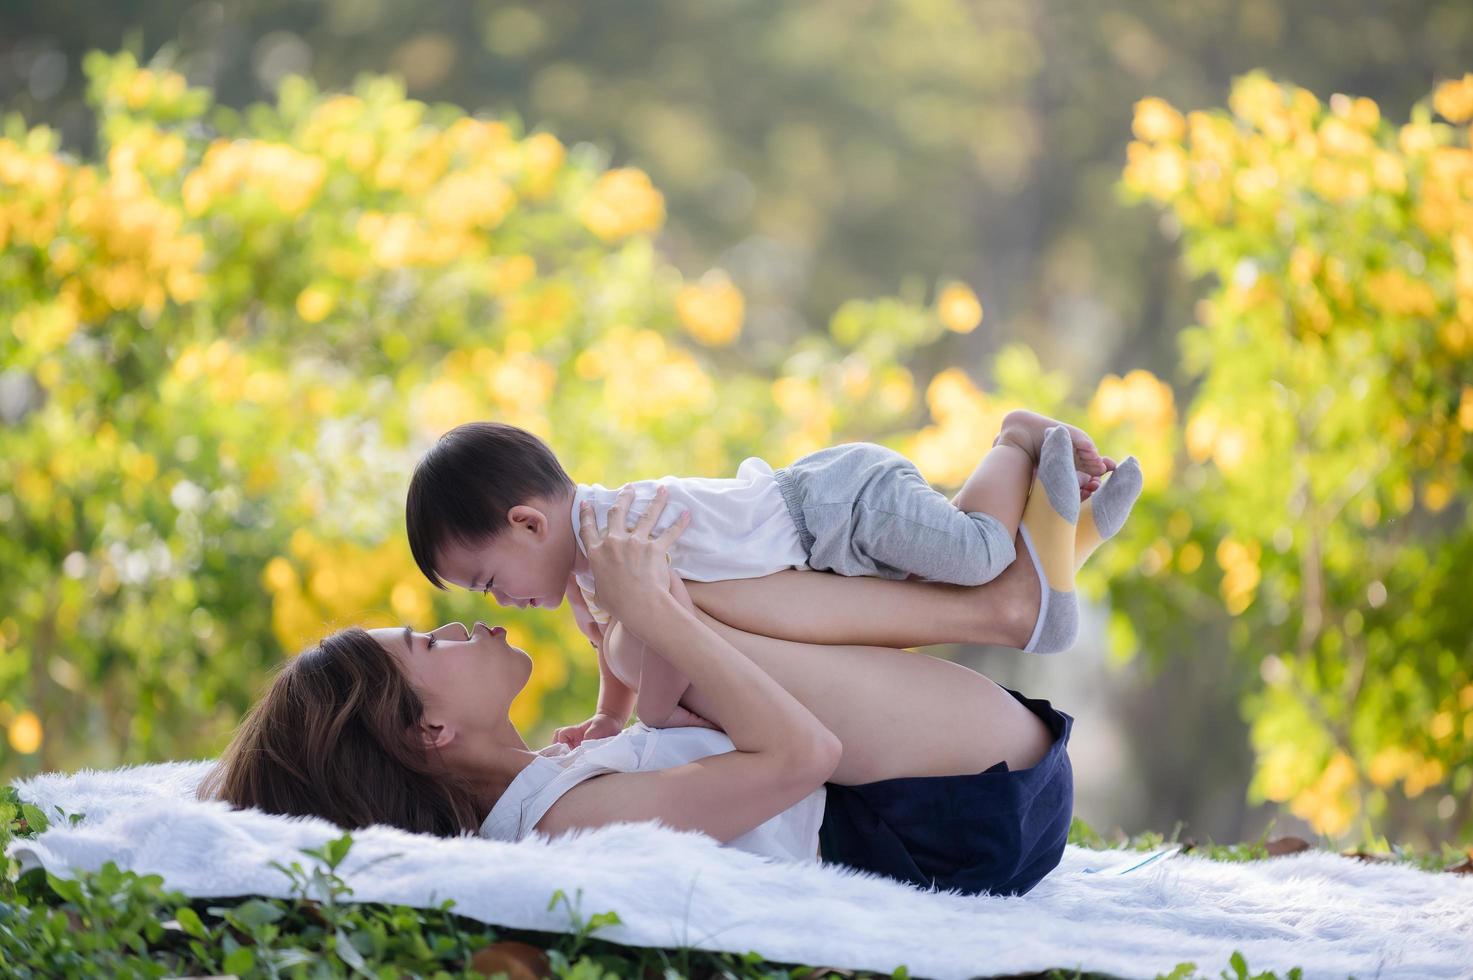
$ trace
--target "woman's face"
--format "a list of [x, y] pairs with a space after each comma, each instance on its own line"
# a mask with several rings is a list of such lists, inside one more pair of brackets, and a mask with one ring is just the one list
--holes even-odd
[[427, 633], [415, 633], [408, 629], [377, 629], [369, 632], [398, 662], [412, 687], [425, 703], [425, 725], [463, 742], [505, 729], [510, 703], [525, 685], [532, 669], [529, 655], [507, 643], [505, 630], [477, 622], [469, 632], [461, 623], [450, 623]]

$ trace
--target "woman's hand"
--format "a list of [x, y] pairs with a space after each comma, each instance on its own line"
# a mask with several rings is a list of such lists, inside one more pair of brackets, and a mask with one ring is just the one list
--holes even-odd
[[585, 502], [580, 507], [579, 534], [587, 554], [595, 582], [598, 602], [614, 616], [627, 621], [634, 619], [641, 601], [669, 595], [670, 572], [667, 551], [689, 525], [690, 512], [686, 511], [661, 534], [652, 537], [652, 532], [666, 504], [666, 490], [661, 486], [643, 515], [632, 529], [627, 528], [627, 516], [635, 492], [626, 486], [618, 495], [609, 511], [607, 529], [599, 532], [591, 505]]

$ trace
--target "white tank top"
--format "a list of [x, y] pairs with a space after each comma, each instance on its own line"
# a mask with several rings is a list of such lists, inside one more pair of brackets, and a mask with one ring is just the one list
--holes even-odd
[[[667, 505], [655, 528], [661, 532], [687, 510], [692, 512], [691, 523], [670, 549], [671, 565], [684, 580], [701, 582], [762, 577], [787, 568], [805, 568], [808, 555], [777, 484], [772, 467], [760, 458], [750, 456], [739, 465], [734, 479], [669, 477], [631, 482], [636, 496], [630, 508], [631, 519], [644, 513], [659, 486], [667, 488]], [[579, 526], [579, 507], [584, 500], [591, 502], [599, 529], [606, 529], [608, 512], [621, 488], [579, 484], [575, 490], [571, 516], [574, 529]], [[604, 626], [608, 620], [607, 613], [597, 604], [596, 585], [591, 574], [585, 571], [575, 577], [595, 620]], [[579, 549], [583, 550], [581, 537], [575, 536]]]
[[[482, 837], [516, 842], [533, 833], [538, 821], [561, 795], [584, 780], [610, 772], [652, 771], [679, 765], [735, 749], [726, 733], [697, 727], [654, 729], [638, 722], [617, 735], [582, 743], [575, 750], [558, 743], [539, 751], [536, 758], [515, 777], [479, 828]], [[819, 831], [824, 815], [826, 792], [822, 785], [805, 798], [750, 831], [728, 842], [728, 846], [783, 860], [817, 860]]]

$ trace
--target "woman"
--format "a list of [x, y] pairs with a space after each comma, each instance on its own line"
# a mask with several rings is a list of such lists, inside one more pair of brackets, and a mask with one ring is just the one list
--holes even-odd
[[[600, 597], [619, 622], [608, 638], [617, 645], [635, 633], [691, 679], [726, 735], [699, 729], [650, 730], [639, 726], [569, 751], [557, 745], [532, 753], [510, 723], [506, 710], [530, 674], [530, 660], [498, 628], [447, 626], [426, 634], [392, 630], [336, 633], [286, 666], [246, 722], [203, 792], [274, 812], [320, 815], [350, 828], [378, 822], [441, 835], [473, 830], [510, 838], [649, 819], [777, 856], [814, 856], [928, 886], [1008, 894], [1024, 893], [1059, 862], [1072, 810], [1072, 776], [1065, 748], [1072, 719], [1041, 701], [1029, 701], [956, 664], [894, 649], [818, 645], [745, 633], [703, 615], [668, 574], [665, 553], [684, 523], [652, 538], [658, 505], [627, 531], [628, 496], [611, 510], [606, 534], [586, 518], [579, 530], [600, 584]], [[724, 593], [720, 582], [702, 589], [709, 601], [752, 623], [796, 612], [760, 603], [780, 589], [804, 602], [864, 595], [875, 632], [935, 640], [982, 639], [1021, 645], [1033, 623], [1010, 608], [1039, 609], [1039, 585], [1025, 569], [975, 589], [788, 573], [758, 590]]]

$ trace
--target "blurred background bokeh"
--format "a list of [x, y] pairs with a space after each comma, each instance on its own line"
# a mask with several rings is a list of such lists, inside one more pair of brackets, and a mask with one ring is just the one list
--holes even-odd
[[588, 715], [597, 668], [566, 613], [528, 615], [428, 587], [410, 561], [401, 523], [407, 469], [440, 431], [474, 417], [524, 424], [549, 440], [578, 481], [610, 483], [667, 472], [725, 476], [749, 453], [780, 463], [829, 442], [871, 438], [911, 454], [937, 486], [956, 487], [986, 450], [1005, 411], [1024, 405], [1088, 426], [1107, 453], [1142, 457], [1148, 488], [1126, 531], [1097, 555], [1081, 581], [1090, 603], [1079, 648], [1051, 659], [972, 647], [940, 651], [1073, 712], [1080, 816], [1095, 825], [1234, 841], [1291, 829], [1354, 846], [1440, 845], [1473, 836], [1473, 539], [1468, 520], [1473, 412], [1473, 7], [1461, 0], [1379, 3], [958, 1], [398, 3], [370, 0], [0, 4], [0, 677], [0, 775], [214, 754], [280, 660], [334, 626], [481, 618], [506, 623], [537, 665], [516, 717], [530, 741]]

